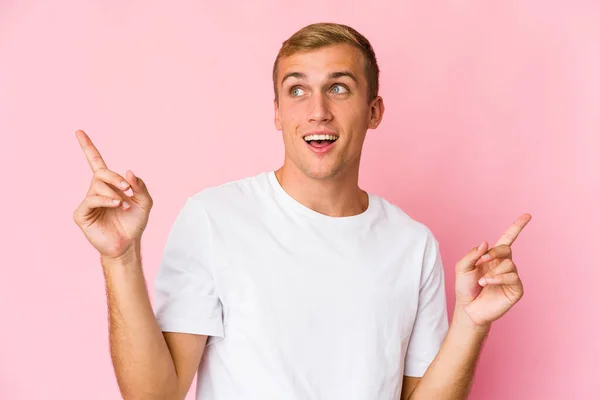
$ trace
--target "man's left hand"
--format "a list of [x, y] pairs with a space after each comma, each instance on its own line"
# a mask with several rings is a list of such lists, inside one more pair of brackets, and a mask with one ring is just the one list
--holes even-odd
[[458, 313], [476, 327], [489, 328], [492, 322], [504, 315], [510, 308], [520, 300], [523, 295], [523, 285], [517, 271], [517, 267], [512, 259], [512, 251], [511, 246], [519, 234], [532, 218], [530, 214], [522, 214], [500, 238], [494, 247], [488, 250], [488, 244], [484, 241], [478, 248], [474, 248], [456, 264], [456, 302], [455, 315]]

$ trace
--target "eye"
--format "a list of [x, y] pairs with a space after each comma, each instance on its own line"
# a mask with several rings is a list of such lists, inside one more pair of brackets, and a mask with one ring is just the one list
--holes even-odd
[[336, 84], [332, 86], [332, 89], [331, 89], [334, 94], [344, 94], [348, 92], [348, 90], [344, 85], [338, 84]]
[[289, 92], [293, 97], [297, 97], [303, 94], [304, 93], [302, 89], [300, 87], [296, 86], [295, 86], [291, 88]]

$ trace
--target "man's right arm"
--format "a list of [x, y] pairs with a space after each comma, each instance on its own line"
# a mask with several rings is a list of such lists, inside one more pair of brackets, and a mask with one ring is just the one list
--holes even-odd
[[[109, 170], [100, 153], [86, 133], [78, 129], [76, 136], [93, 174], [88, 192], [73, 214], [73, 219], [89, 241], [101, 254], [102, 266], [105, 278], [108, 303], [110, 352], [119, 387], [124, 399], [184, 399], [203, 353], [207, 337], [189, 332], [222, 335], [222, 328], [218, 321], [212, 320], [212, 325], [198, 327], [198, 322], [207, 316], [201, 315], [189, 319], [197, 302], [189, 299], [192, 294], [206, 299], [201, 289], [205, 288], [205, 280], [211, 281], [211, 274], [205, 273], [202, 264], [188, 265], [189, 257], [181, 256], [188, 253], [196, 240], [192, 235], [198, 228], [195, 211], [190, 216], [181, 214], [172, 233], [161, 270], [164, 276], [160, 290], [159, 302], [162, 316], [168, 315], [167, 321], [163, 320], [161, 325], [152, 310], [143, 272], [140, 251], [142, 234], [147, 225], [153, 201], [145, 182], [130, 170], [124, 176]], [[219, 315], [215, 311], [219, 305], [218, 298], [209, 297], [210, 302], [209, 315]], [[173, 308], [171, 301], [179, 296], [188, 296], [187, 301], [177, 302]], [[185, 326], [175, 318], [179, 313], [185, 316], [179, 319], [187, 321]], [[189, 333], [162, 333], [163, 329]], [[133, 190], [131, 196], [125, 192], [129, 189]], [[190, 328], [191, 321], [196, 323]]]
[[139, 248], [117, 259], [101, 259], [106, 283], [109, 319], [109, 336], [111, 356], [119, 388], [124, 399], [155, 399], [182, 400], [186, 396], [202, 356], [207, 339], [206, 335], [162, 332], [153, 312], [143, 272]]

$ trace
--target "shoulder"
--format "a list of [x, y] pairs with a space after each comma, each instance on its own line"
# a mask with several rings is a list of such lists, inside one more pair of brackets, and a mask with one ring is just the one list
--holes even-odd
[[247, 210], [254, 206], [266, 182], [265, 173], [263, 172], [257, 174], [225, 182], [221, 184], [205, 188], [189, 196], [187, 200], [191, 207], [202, 209], [208, 213], [223, 212], [233, 212], [237, 209]]
[[384, 198], [377, 195], [371, 194], [371, 196], [378, 204], [378, 210], [381, 214], [388, 228], [394, 231], [394, 233], [403, 237], [410, 237], [426, 245], [437, 244], [437, 240], [431, 229], [424, 223], [411, 216], [399, 206]]
[[399, 206], [382, 197], [373, 196], [378, 205], [377, 209], [380, 214], [379, 220], [384, 228], [384, 235], [389, 246], [400, 251], [402, 259], [409, 260], [415, 279], [418, 279], [422, 288], [423, 284], [433, 272], [438, 272], [441, 268], [441, 257], [439, 253], [439, 244], [432, 230], [423, 222], [418, 220], [410, 215]]

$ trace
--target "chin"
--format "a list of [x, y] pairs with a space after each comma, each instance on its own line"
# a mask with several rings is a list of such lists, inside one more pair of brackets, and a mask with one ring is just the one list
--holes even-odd
[[307, 166], [307, 168], [302, 168], [305, 175], [313, 179], [329, 179], [333, 178], [338, 174], [339, 170], [331, 166], [330, 167], [318, 166]]

